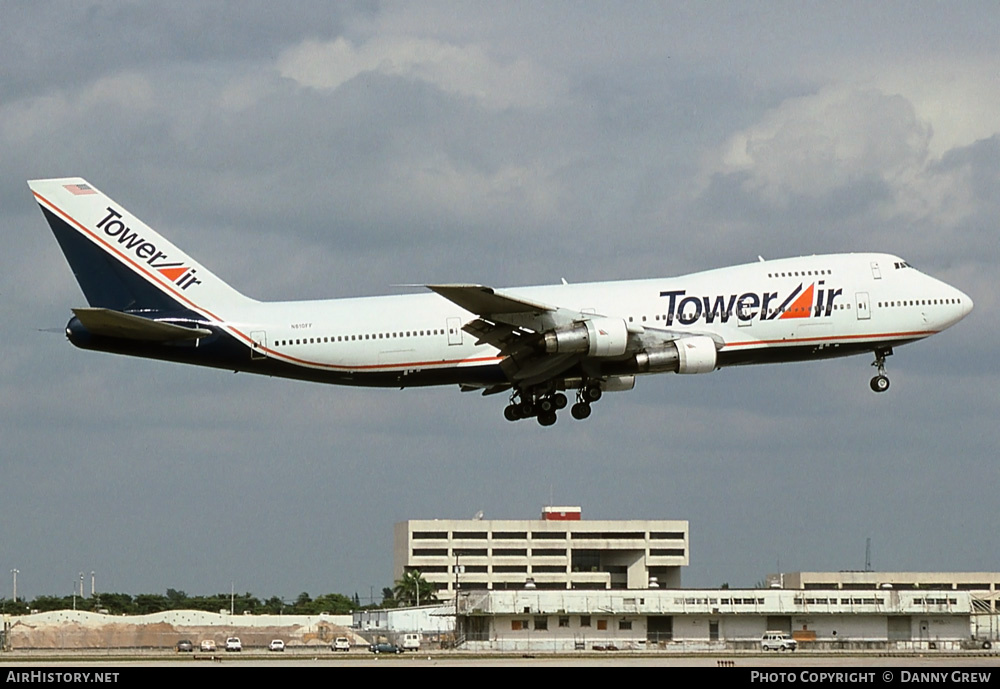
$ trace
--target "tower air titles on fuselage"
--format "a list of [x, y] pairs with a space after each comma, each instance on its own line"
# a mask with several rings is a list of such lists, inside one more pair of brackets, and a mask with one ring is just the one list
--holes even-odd
[[665, 320], [667, 326], [673, 325], [675, 319], [682, 325], [690, 325], [703, 318], [710, 324], [717, 320], [726, 324], [734, 314], [740, 321], [747, 322], [757, 319], [763, 321], [779, 318], [800, 318], [830, 316], [833, 310], [835, 298], [842, 294], [842, 289], [826, 289], [821, 286], [826, 282], [821, 280], [803, 289], [802, 282], [779, 303], [779, 292], [750, 292], [725, 296], [686, 296], [687, 290], [660, 291], [660, 296], [669, 299]]

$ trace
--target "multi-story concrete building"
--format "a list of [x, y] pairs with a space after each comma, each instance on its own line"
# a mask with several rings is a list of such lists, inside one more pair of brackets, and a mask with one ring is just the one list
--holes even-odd
[[545, 507], [541, 518], [536, 520], [412, 520], [395, 524], [394, 540], [394, 578], [399, 580], [406, 571], [418, 570], [445, 595], [452, 596], [456, 587], [461, 591], [480, 590], [557, 589], [593, 590], [665, 588], [680, 588], [682, 567], [689, 564], [689, 522], [680, 520], [582, 520], [580, 507]]

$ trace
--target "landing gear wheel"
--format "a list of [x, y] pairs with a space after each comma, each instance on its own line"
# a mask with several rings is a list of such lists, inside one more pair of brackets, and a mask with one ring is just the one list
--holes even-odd
[[601, 399], [603, 392], [599, 385], [590, 385], [582, 390], [582, 394], [585, 401], [590, 402], [595, 402]]
[[591, 408], [589, 404], [585, 402], [580, 402], [573, 405], [571, 409], [571, 414], [574, 419], [581, 420], [588, 418], [591, 413]]
[[529, 418], [536, 415], [537, 412], [535, 406], [532, 402], [523, 402], [519, 405], [518, 410], [521, 418]]
[[885, 366], [885, 360], [887, 356], [891, 356], [893, 352], [891, 348], [887, 349], [874, 350], [875, 360], [871, 365], [877, 368], [878, 375], [872, 378], [870, 382], [870, 386], [873, 391], [877, 393], [885, 392], [889, 387], [889, 380], [886, 375]]
[[552, 412], [557, 408], [555, 401], [550, 397], [543, 397], [537, 402], [537, 407], [540, 414]]
[[872, 378], [870, 382], [870, 386], [873, 391], [877, 393], [881, 393], [886, 391], [889, 389], [890, 383], [889, 379], [883, 375], [879, 375]]
[[509, 421], [516, 421], [521, 418], [518, 409], [516, 405], [512, 404], [507, 406], [504, 410], [504, 414], [505, 418]]
[[539, 413], [537, 418], [538, 422], [541, 426], [550, 426], [556, 423], [557, 417], [555, 411], [545, 412]]
[[561, 393], [556, 393], [552, 398], [554, 401], [556, 410], [564, 409], [568, 403], [567, 396]]

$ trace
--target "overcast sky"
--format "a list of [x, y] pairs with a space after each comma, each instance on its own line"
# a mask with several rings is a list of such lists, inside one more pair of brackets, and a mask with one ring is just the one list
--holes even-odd
[[[230, 590], [292, 598], [302, 591], [368, 595], [392, 584], [392, 524], [410, 518], [537, 518], [544, 504], [581, 504], [585, 518], [690, 519], [691, 563], [682, 576], [686, 586], [752, 585], [772, 571], [864, 569], [867, 537], [875, 569], [1000, 571], [996, 540], [1000, 391], [995, 320], [1000, 244], [1000, 7], [986, 2], [554, 2], [456, 3], [0, 2], [0, 211], [6, 247], [0, 254], [0, 297], [6, 345], [0, 366], [0, 593], [10, 598], [10, 569], [20, 569], [18, 595], [69, 594], [79, 572], [95, 571], [99, 591], [209, 593]], [[928, 341], [900, 348], [887, 362], [893, 389], [877, 397], [869, 389], [870, 357], [639, 379], [635, 392], [608, 395], [584, 424], [565, 416], [552, 428], [503, 420], [503, 396], [484, 398], [449, 388], [398, 391], [337, 388], [76, 350], [60, 332], [83, 297], [24, 180], [82, 175], [235, 287], [259, 299], [297, 299], [395, 293], [397, 284], [470, 281], [500, 286], [666, 276], [768, 258], [828, 252], [887, 251], [970, 294], [977, 308], [967, 320]]]

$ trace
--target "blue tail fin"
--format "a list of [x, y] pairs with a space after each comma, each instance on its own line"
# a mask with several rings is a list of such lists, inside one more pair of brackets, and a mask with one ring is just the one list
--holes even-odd
[[122, 311], [194, 311], [212, 319], [219, 319], [216, 314], [253, 301], [238, 292], [98, 190], [81, 178], [33, 180], [28, 182], [89, 304], [93, 307]]

